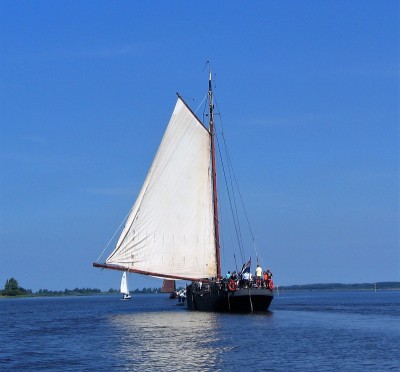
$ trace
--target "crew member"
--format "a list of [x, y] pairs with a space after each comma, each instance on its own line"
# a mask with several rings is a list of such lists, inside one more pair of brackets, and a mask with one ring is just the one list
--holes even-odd
[[262, 273], [262, 269], [258, 264], [255, 272], [256, 276], [256, 283], [259, 288], [261, 285]]

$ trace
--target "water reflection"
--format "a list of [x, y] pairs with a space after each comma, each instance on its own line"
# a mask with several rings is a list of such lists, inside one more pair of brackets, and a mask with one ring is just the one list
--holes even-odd
[[192, 312], [183, 309], [179, 311], [144, 312], [115, 315], [110, 319], [111, 325], [119, 332], [119, 340], [115, 350], [119, 355], [120, 361], [128, 370], [137, 367], [148, 369], [162, 368], [162, 370], [175, 370], [185, 368], [193, 370], [215, 370], [219, 351], [218, 345], [221, 337], [220, 328], [216, 314]]

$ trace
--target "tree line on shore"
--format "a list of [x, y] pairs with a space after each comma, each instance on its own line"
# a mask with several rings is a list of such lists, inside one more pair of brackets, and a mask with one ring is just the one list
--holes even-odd
[[[14, 277], [7, 279], [3, 290], [0, 290], [0, 296], [58, 296], [69, 295], [73, 296], [80, 295], [107, 294], [114, 294], [119, 293], [119, 290], [110, 288], [108, 291], [104, 292], [97, 288], [82, 288], [66, 289], [63, 291], [56, 291], [45, 289], [40, 289], [36, 292], [34, 292], [30, 289], [26, 289], [22, 287], [20, 287], [18, 282]], [[142, 290], [136, 289], [131, 293], [160, 293], [162, 289], [158, 288], [143, 288]]]
[[318, 284], [292, 285], [288, 286], [279, 286], [279, 289], [286, 290], [376, 290], [400, 290], [400, 282], [378, 282], [374, 283], [354, 283], [350, 284], [336, 283], [330, 283], [326, 284], [322, 283]]
[[[116, 289], [109, 289], [108, 291], [104, 292], [96, 288], [84, 288], [66, 289], [63, 291], [55, 291], [44, 289], [34, 292], [30, 289], [25, 289], [19, 286], [18, 281], [12, 277], [6, 281], [5, 285], [3, 290], [0, 290], [0, 296], [59, 296], [68, 295], [73, 296], [82, 295], [105, 294], [115, 294], [120, 292]], [[375, 290], [400, 290], [400, 282], [378, 282], [376, 283], [342, 284], [341, 283], [321, 284], [294, 285], [288, 286], [278, 286], [279, 290]], [[161, 293], [161, 288], [143, 288], [130, 291], [132, 293]]]

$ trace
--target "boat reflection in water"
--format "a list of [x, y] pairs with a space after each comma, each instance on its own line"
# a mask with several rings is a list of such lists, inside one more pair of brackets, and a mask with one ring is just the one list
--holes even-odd
[[131, 368], [139, 367], [145, 369], [180, 370], [184, 362], [185, 368], [192, 370], [198, 370], [199, 366], [206, 365], [210, 366], [217, 365], [218, 351], [218, 344], [221, 337], [216, 313], [208, 313], [188, 312], [183, 309], [180, 311], [148, 312], [115, 315], [110, 320], [112, 324], [119, 333], [119, 345], [115, 345], [121, 365]]

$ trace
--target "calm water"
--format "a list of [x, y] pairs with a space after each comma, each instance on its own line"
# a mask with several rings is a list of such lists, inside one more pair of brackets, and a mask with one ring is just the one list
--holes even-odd
[[242, 315], [191, 312], [177, 305], [165, 295], [136, 295], [129, 301], [123, 301], [114, 296], [8, 299], [0, 299], [0, 370], [148, 370], [167, 371], [186, 370], [190, 371], [313, 370], [368, 371], [400, 370], [400, 292], [363, 292], [306, 292], [284, 293], [275, 297], [269, 313]]

